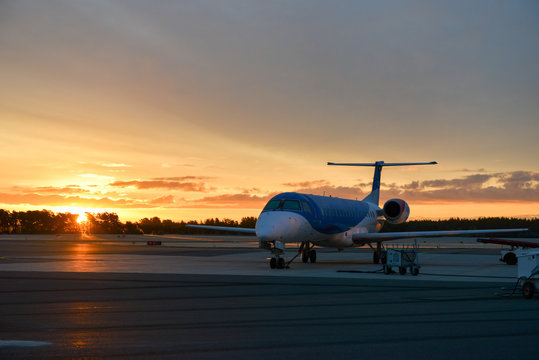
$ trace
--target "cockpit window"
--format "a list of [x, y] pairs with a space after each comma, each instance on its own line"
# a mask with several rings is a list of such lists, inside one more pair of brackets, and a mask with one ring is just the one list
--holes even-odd
[[270, 200], [265, 207], [264, 210], [273, 210], [278, 209], [281, 203], [281, 200]]
[[301, 210], [300, 203], [298, 200], [284, 200], [282, 207], [283, 210], [295, 210], [299, 211]]

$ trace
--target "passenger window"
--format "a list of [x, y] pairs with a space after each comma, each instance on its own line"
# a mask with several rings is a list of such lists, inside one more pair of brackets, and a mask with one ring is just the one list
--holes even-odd
[[286, 200], [283, 202], [282, 209], [285, 210], [297, 210], [297, 211], [301, 210], [300, 203], [298, 200]]
[[303, 210], [308, 213], [313, 214], [313, 212], [310, 206], [307, 201], [302, 201]]
[[274, 210], [279, 208], [281, 201], [282, 200], [270, 200], [266, 206], [265, 206], [264, 210]]

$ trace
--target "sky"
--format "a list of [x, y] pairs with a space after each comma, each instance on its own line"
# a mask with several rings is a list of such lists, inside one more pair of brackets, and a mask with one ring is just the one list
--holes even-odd
[[156, 216], [177, 221], [256, 216], [270, 197], [285, 190], [360, 199], [369, 194], [373, 173], [372, 168], [328, 167], [326, 162], [408, 162], [437, 161], [439, 165], [385, 168], [382, 173], [381, 202], [394, 197], [405, 199], [411, 207], [411, 219], [496, 216], [539, 216], [539, 4], [535, 1], [265, 1], [261, 0], [167, 1], [112, 0], [108, 1], [0, 0], [0, 208], [15, 211], [47, 209], [57, 212], [116, 212], [123, 221]]

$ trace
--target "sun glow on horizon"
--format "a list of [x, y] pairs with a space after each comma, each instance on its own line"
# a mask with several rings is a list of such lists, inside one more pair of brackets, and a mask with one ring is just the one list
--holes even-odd
[[85, 213], [83, 214], [78, 214], [77, 223], [81, 224], [82, 223], [87, 221], [88, 219]]
[[59, 213], [69, 213], [78, 216], [76, 220], [78, 224], [81, 224], [89, 220], [87, 216], [86, 213], [90, 213], [93, 214], [106, 212], [106, 210], [102, 209], [93, 208], [73, 207], [58, 207], [60, 208], [56, 208], [52, 211]]

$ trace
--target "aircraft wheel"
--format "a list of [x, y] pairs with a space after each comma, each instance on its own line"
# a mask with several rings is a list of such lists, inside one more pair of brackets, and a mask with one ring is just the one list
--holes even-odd
[[392, 271], [390, 266], [384, 265], [383, 270], [384, 268], [384, 272], [386, 275], [391, 273], [391, 271]]
[[522, 291], [524, 298], [529, 299], [533, 298], [535, 290], [535, 285], [531, 282], [526, 282], [523, 286]]
[[413, 267], [412, 269], [411, 267], [411, 272], [413, 276], [417, 276], [419, 273], [419, 269], [415, 267]]
[[303, 263], [307, 263], [309, 260], [309, 252], [307, 251], [303, 251], [302, 254], [302, 261]]
[[386, 264], [387, 262], [387, 253], [388, 252], [384, 251], [381, 253], [380, 260], [382, 264]]
[[275, 258], [271, 258], [270, 261], [270, 267], [271, 269], [275, 269], [277, 266], [277, 259]]
[[405, 275], [406, 271], [406, 268], [404, 267], [399, 267], [399, 272], [401, 275]]
[[316, 263], [316, 252], [315, 250], [311, 250], [309, 253], [309, 259], [311, 263]]
[[377, 252], [374, 252], [373, 255], [373, 262], [374, 264], [378, 264], [380, 259], [379, 260], [379, 256]]
[[514, 253], [510, 252], [504, 256], [504, 263], [505, 261], [507, 265], [513, 265], [517, 264], [518, 260], [518, 259]]
[[277, 268], [282, 269], [285, 267], [285, 263], [284, 258], [279, 258], [277, 261]]

